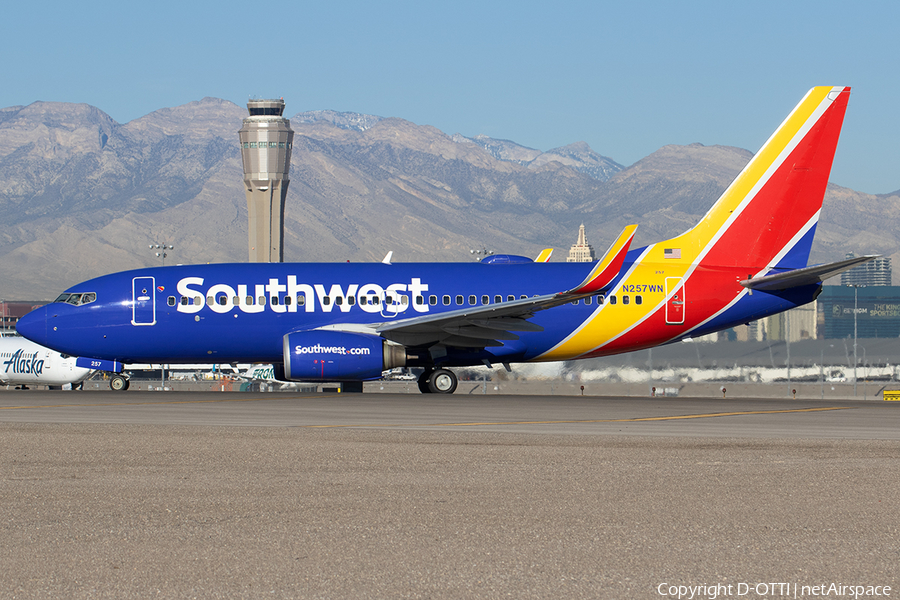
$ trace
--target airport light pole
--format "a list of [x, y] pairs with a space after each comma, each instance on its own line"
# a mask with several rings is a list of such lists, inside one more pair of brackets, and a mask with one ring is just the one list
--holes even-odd
[[853, 372], [854, 384], [854, 397], [857, 397], [857, 367], [858, 363], [857, 352], [857, 335], [858, 331], [857, 328], [858, 306], [858, 289], [862, 287], [866, 287], [865, 285], [857, 284], [848, 284], [848, 287], [852, 287], [854, 290], [854, 308], [853, 312], [854, 324], [854, 330], [853, 334], [854, 340], [853, 344], [854, 356]]
[[[156, 249], [156, 256], [161, 258], [162, 262], [162, 266], [165, 266], [165, 259], [167, 256], [167, 252], [174, 249], [174, 245], [170, 244], [151, 243], [148, 247], [152, 250]], [[166, 365], [161, 363], [161, 388], [165, 391], [166, 369]]]
[[488, 250], [483, 248], [481, 249], [474, 249], [470, 250], [470, 254], [474, 255], [476, 261], [482, 260], [482, 254], [485, 259], [488, 256], [495, 254], [493, 250]]
[[162, 265], [165, 266], [165, 259], [167, 256], [167, 250], [173, 250], [174, 246], [170, 244], [151, 243], [148, 247], [152, 250], [156, 249], [156, 256], [162, 258]]

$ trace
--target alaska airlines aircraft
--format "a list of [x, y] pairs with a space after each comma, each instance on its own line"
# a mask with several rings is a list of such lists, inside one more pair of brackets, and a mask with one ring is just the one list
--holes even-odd
[[81, 383], [92, 373], [91, 369], [77, 366], [75, 357], [64, 355], [41, 346], [20, 336], [2, 336], [0, 340], [0, 385], [14, 385], [26, 390], [28, 385], [62, 386], [69, 384], [76, 386]]
[[123, 363], [273, 363], [277, 379], [295, 381], [359, 381], [380, 379], [384, 370], [402, 366], [425, 367], [418, 384], [422, 392], [453, 393], [458, 379], [447, 367], [579, 359], [626, 352], [679, 341], [739, 325], [811, 302], [820, 293], [823, 280], [872, 257], [861, 257], [821, 266], [806, 267], [850, 91], [849, 87], [818, 87], [811, 89], [696, 226], [676, 238], [630, 250], [636, 226], [628, 226], [599, 261], [592, 263], [547, 263], [510, 255], [493, 255], [477, 263], [392, 263], [356, 264], [255, 263], [157, 267], [106, 275], [71, 287], [54, 302], [30, 313], [17, 323], [23, 336], [65, 353], [89, 358], [95, 367], [121, 373]]

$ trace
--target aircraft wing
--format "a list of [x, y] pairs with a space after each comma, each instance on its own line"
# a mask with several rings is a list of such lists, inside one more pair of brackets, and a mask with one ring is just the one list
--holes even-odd
[[528, 321], [537, 312], [602, 293], [606, 290], [620, 271], [637, 225], [628, 225], [583, 281], [573, 288], [566, 291], [482, 306], [475, 306], [447, 312], [367, 325], [361, 327], [375, 332], [387, 339], [408, 346], [430, 346], [435, 344], [463, 348], [482, 348], [502, 345], [503, 341], [520, 339], [515, 332], [542, 332], [542, 327]]
[[471, 307], [439, 314], [427, 315], [373, 325], [375, 331], [385, 338], [407, 346], [426, 346], [438, 343], [453, 347], [476, 348], [502, 345], [502, 340], [517, 340], [516, 331], [543, 331], [542, 327], [527, 321], [538, 311], [571, 301], [571, 298], [562, 299], [563, 294], [552, 294], [475, 307]]
[[852, 268], [858, 264], [877, 258], [880, 255], [868, 255], [826, 264], [813, 266], [741, 281], [741, 285], [751, 290], [774, 291], [805, 285], [811, 285], [820, 283], [829, 278]]

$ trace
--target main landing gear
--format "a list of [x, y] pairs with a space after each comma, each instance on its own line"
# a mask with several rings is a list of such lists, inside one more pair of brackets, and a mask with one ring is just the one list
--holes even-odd
[[446, 369], [437, 369], [435, 370], [426, 370], [419, 378], [417, 384], [421, 393], [429, 393], [452, 394], [456, 389], [459, 381], [453, 372]]

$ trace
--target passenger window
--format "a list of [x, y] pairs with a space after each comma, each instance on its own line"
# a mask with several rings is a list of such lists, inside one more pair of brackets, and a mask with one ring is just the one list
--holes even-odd
[[494, 300], [495, 303], [502, 303], [502, 296], [498, 295], [495, 295]]
[[181, 305], [188, 305], [190, 301], [190, 300], [188, 297], [184, 296], [182, 296], [180, 301]]
[[469, 305], [476, 305], [477, 303], [477, 299], [475, 295], [470, 295], [469, 298]]
[[424, 297], [419, 295], [415, 297], [415, 301], [416, 305], [422, 305], [424, 302]]
[[444, 306], [450, 305], [451, 301], [451, 300], [449, 295], [446, 295], [442, 296], [442, 302]]
[[590, 305], [592, 304], [593, 298], [592, 296], [588, 296], [588, 297], [584, 299], [585, 305]]
[[214, 298], [210, 296], [209, 295], [206, 299], [207, 305], [211, 305], [214, 304]]
[[289, 296], [285, 296], [283, 300], [284, 304], [289, 306], [290, 305], [292, 304], [292, 298]]
[[305, 304], [305, 295], [298, 295], [296, 299], [296, 302], [298, 306], [304, 306]]
[[327, 306], [331, 304], [331, 300], [330, 296], [324, 296], [321, 301], [323, 306]]
[[233, 305], [237, 306], [240, 302], [240, 298], [238, 296], [234, 296], [236, 297], [233, 297]]
[[609, 304], [614, 305], [617, 303], [617, 299], [615, 295], [609, 297]]
[[265, 296], [262, 296], [258, 297], [258, 304], [261, 306], [265, 306], [266, 304], [266, 298]]
[[507, 297], [507, 301], [513, 301], [515, 300], [515, 296], [513, 295], [508, 295]]
[[217, 299], [218, 304], [224, 307], [227, 303], [227, 299], [228, 300], [227, 296], [223, 295], [224, 296], [219, 296]]
[[642, 296], [638, 295], [636, 295], [635, 298], [635, 304], [640, 305], [642, 304]]
[[335, 304], [339, 306], [341, 306], [343, 303], [343, 297], [339, 296], [335, 299]]
[[353, 306], [355, 303], [355, 297], [353, 296], [351, 296], [347, 298], [347, 301], [348, 305]]
[[429, 304], [433, 306], [436, 305], [437, 305], [437, 296], [435, 295], [430, 295], [429, 298]]
[[524, 294], [522, 295], [520, 295], [520, 299], [527, 299], [528, 296]]
[[168, 306], [175, 306], [176, 304], [176, 299], [174, 296], [170, 296], [167, 298], [167, 302]]
[[279, 296], [272, 296], [270, 302], [271, 305], [273, 306], [277, 306], [279, 303]]
[[247, 306], [251, 306], [255, 304], [254, 299], [255, 298], [251, 296], [247, 296], [245, 299], [245, 302]]
[[630, 303], [630, 297], [627, 295], [623, 295], [622, 301], [623, 305], [626, 305]]
[[457, 295], [456, 298], [456, 305], [458, 305], [458, 306], [463, 304], [463, 296], [461, 295]]
[[204, 302], [203, 301], [202, 297], [198, 296], [196, 297], [194, 297], [193, 302], [194, 305], [200, 305]]
[[402, 306], [408, 306], [409, 302], [409, 297], [407, 296], [401, 296], [400, 298], [400, 302]]
[[488, 295], [483, 295], [481, 299], [483, 305], [486, 305], [490, 303], [490, 299]]

